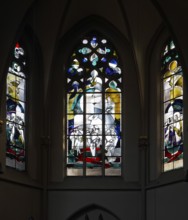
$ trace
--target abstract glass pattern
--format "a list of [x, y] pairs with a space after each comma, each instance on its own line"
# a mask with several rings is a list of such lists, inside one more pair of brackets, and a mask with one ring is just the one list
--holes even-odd
[[78, 47], [76, 47], [69, 61], [67, 71], [67, 103], [67, 149], [66, 153], [67, 157], [67, 176], [121, 176], [121, 162], [122, 158], [121, 141], [121, 98], [122, 76], [117, 53], [112, 44], [106, 39], [98, 35], [89, 35], [83, 39]]
[[163, 167], [164, 171], [172, 170], [183, 167], [183, 73], [181, 64], [180, 59], [173, 41], [169, 40], [166, 45], [164, 50], [162, 54], [162, 76], [163, 98], [163, 108], [164, 120], [163, 129], [164, 133], [163, 152]]
[[26, 72], [26, 61], [25, 52], [20, 43], [16, 43], [13, 56], [9, 66], [6, 81], [6, 143], [6, 165], [13, 168], [20, 170], [25, 170], [25, 119], [26, 97], [26, 83], [27, 79], [25, 74]]

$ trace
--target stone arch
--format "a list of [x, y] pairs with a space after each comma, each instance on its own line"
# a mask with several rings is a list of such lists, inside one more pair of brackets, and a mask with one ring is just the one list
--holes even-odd
[[67, 220], [90, 220], [94, 219], [99, 220], [120, 220], [120, 218], [115, 214], [109, 210], [101, 206], [95, 204], [91, 204], [87, 206], [86, 206], [72, 214]]

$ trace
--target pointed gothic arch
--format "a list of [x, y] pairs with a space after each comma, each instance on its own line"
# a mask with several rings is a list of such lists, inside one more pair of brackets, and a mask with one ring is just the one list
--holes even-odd
[[72, 214], [67, 220], [78, 220], [76, 219], [83, 220], [90, 220], [90, 218], [95, 218], [97, 220], [120, 220], [118, 216], [116, 215], [111, 211], [99, 205], [95, 204], [91, 204], [87, 206], [86, 206]]
[[118, 53], [112, 44], [108, 41], [106, 37], [94, 31], [87, 34], [76, 47], [70, 57], [70, 61], [67, 65], [66, 78], [66, 85], [67, 97], [66, 101], [67, 105], [67, 123], [66, 130], [67, 148], [66, 152], [67, 158], [67, 175], [81, 176], [85, 175], [108, 176], [110, 175], [121, 176], [121, 171], [122, 131], [121, 127], [122, 125], [122, 85], [124, 81], [122, 74], [121, 65], [119, 58]]
[[24, 26], [21, 26], [11, 46], [8, 56], [7, 64], [3, 75], [1, 85], [2, 85], [1, 102], [1, 117], [4, 121], [3, 128], [3, 134], [1, 140], [1, 145], [4, 146], [3, 169], [8, 172], [13, 169], [21, 171], [26, 171], [29, 175], [32, 171], [35, 176], [36, 174], [34, 170], [39, 162], [32, 164], [32, 157], [34, 156], [37, 158], [38, 153], [40, 136], [36, 134], [33, 128], [37, 126], [40, 130], [40, 124], [37, 125], [37, 121], [40, 117], [40, 113], [39, 109], [41, 104], [41, 94], [39, 90], [43, 87], [41, 66], [41, 59], [40, 46], [33, 30], [30, 25], [24, 22]]
[[[149, 117], [150, 121], [149, 126], [150, 134], [149, 132], [150, 139], [149, 166], [150, 179], [159, 178], [172, 180], [178, 178], [184, 177], [183, 169], [183, 145], [186, 145], [188, 139], [184, 136], [183, 138], [183, 120], [187, 121], [186, 115], [184, 114], [183, 119], [178, 120], [175, 124], [175, 118], [177, 114], [182, 116], [184, 112], [188, 111], [185, 105], [183, 108], [183, 97], [187, 97], [185, 86], [183, 86], [183, 81], [181, 76], [184, 71], [183, 63], [177, 41], [173, 34], [168, 31], [165, 26], [161, 26], [158, 32], [154, 37], [150, 46], [149, 75], [149, 101], [150, 105], [149, 110], [150, 114]], [[169, 139], [168, 131], [169, 123], [167, 123], [167, 119], [170, 113], [174, 121], [170, 123], [172, 128], [171, 132], [171, 136]], [[176, 82], [180, 77], [181, 85], [175, 86]], [[175, 139], [175, 134], [177, 130], [179, 131], [179, 135]], [[180, 103], [173, 107], [173, 102]], [[178, 89], [180, 95], [175, 94]], [[178, 138], [180, 142], [173, 141]], [[178, 175], [173, 175], [174, 170]], [[163, 172], [165, 171], [173, 171], [171, 172]], [[176, 129], [176, 124], [179, 128]], [[169, 83], [171, 79], [171, 83]], [[185, 161], [186, 157], [184, 157]]]
[[163, 136], [164, 134], [163, 141], [163, 173], [170, 170], [174, 170], [183, 167], [183, 155], [184, 149], [183, 136], [183, 131], [184, 109], [183, 104], [184, 100], [183, 95], [184, 95], [183, 88], [184, 82], [183, 76], [184, 76], [181, 62], [181, 58], [177, 50], [176, 44], [175, 44], [173, 39], [169, 38], [165, 43], [162, 49], [161, 54], [161, 86], [163, 89], [162, 105], [164, 109], [162, 115], [163, 113]]
[[[125, 166], [126, 168], [127, 175], [135, 173], [130, 170], [137, 169], [135, 165], [139, 161], [135, 159], [138, 157], [137, 139], [141, 124], [140, 121], [140, 97], [136, 67], [134, 56], [130, 42], [112, 25], [105, 20], [97, 16], [91, 16], [79, 22], [69, 31], [62, 37], [56, 46], [51, 75], [49, 87], [49, 93], [48, 97], [51, 97], [51, 101], [48, 103], [50, 114], [50, 128], [52, 140], [52, 147], [50, 156], [51, 166], [51, 174], [54, 175], [53, 169], [55, 169], [59, 174], [63, 180], [68, 180], [66, 173], [66, 164], [67, 158], [66, 152], [67, 142], [66, 138], [67, 116], [67, 105], [66, 101], [67, 93], [66, 87], [67, 81], [66, 82], [67, 70], [74, 71], [74, 65], [68, 67], [67, 64], [71, 65], [71, 55], [74, 56], [75, 46], [79, 46], [79, 42], [83, 42], [86, 36], [91, 35], [91, 33], [97, 33], [109, 42], [109, 44], [113, 46], [117, 52], [121, 65], [122, 79], [124, 80], [124, 84], [122, 80], [122, 116], [122, 170], [121, 175], [125, 176]], [[127, 156], [125, 165], [125, 156], [130, 154], [135, 154], [134, 167], [133, 165], [133, 161]], [[61, 168], [56, 161], [62, 161], [63, 165]], [[129, 111], [129, 117], [126, 116]], [[54, 95], [57, 99], [53, 99]], [[55, 113], [55, 109], [59, 110]], [[137, 99], [134, 99], [136, 94]], [[125, 145], [130, 147], [126, 148]], [[102, 157], [105, 157], [104, 153]], [[88, 58], [84, 60], [88, 60]], [[104, 171], [102, 171], [103, 175]]]

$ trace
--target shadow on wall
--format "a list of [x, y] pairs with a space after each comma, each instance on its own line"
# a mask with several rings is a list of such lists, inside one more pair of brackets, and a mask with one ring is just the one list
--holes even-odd
[[92, 219], [99, 220], [120, 220], [120, 218], [118, 217], [113, 213], [105, 208], [99, 206], [94, 204], [87, 206], [79, 210], [68, 218], [67, 220], [94, 220]]

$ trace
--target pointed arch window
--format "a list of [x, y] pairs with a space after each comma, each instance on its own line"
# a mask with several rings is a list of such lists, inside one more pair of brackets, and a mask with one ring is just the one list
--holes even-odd
[[122, 101], [122, 70], [118, 54], [111, 42], [106, 38], [97, 33], [90, 33], [81, 39], [79, 44], [75, 47], [73, 52], [69, 59], [66, 71], [66, 89], [67, 93], [66, 102], [67, 107], [66, 114], [67, 119], [66, 136], [66, 158], [67, 176], [121, 176], [122, 147], [121, 127], [122, 113], [121, 107]]
[[6, 166], [14, 168], [18, 170], [25, 170], [26, 151], [25, 144], [25, 132], [26, 128], [25, 123], [25, 117], [26, 119], [25, 111], [27, 103], [26, 102], [26, 93], [27, 71], [27, 65], [26, 52], [24, 46], [22, 42], [17, 42], [14, 48], [12, 58], [10, 62], [6, 79]]
[[162, 104], [163, 108], [163, 127], [164, 131], [163, 148], [163, 168], [164, 172], [167, 171], [172, 170], [183, 167], [183, 72], [180, 58], [173, 40], [169, 39], [166, 44], [162, 53], [161, 62], [162, 60], [161, 70], [162, 76], [163, 100]]

